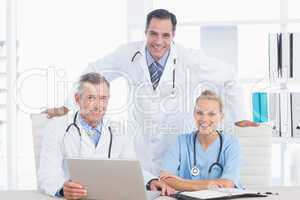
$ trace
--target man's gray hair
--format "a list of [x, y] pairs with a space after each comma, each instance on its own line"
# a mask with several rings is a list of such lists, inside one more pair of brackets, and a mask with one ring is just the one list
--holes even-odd
[[108, 86], [108, 88], [110, 87], [110, 83], [107, 81], [105, 77], [98, 73], [94, 72], [89, 72], [91, 73], [87, 73], [81, 76], [78, 82], [77, 92], [80, 94], [83, 88], [84, 83], [90, 83], [94, 85], [98, 85], [104, 83]]

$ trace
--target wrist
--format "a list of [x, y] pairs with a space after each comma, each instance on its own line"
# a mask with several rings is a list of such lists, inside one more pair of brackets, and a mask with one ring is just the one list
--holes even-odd
[[63, 106], [64, 113], [68, 113], [69, 109], [65, 106]]
[[218, 187], [218, 185], [216, 181], [214, 180], [209, 180], [208, 179], [207, 184], [206, 188], [208, 189], [210, 188], [214, 188]]
[[55, 194], [56, 197], [64, 197], [64, 193], [63, 188], [61, 188], [58, 190], [57, 191]]
[[154, 179], [149, 180], [146, 185], [146, 189], [149, 190], [151, 190], [151, 186], [150, 188], [152, 181], [158, 181], [158, 179], [156, 178], [152, 178]]
[[195, 182], [193, 181], [190, 182], [192, 190], [196, 191], [201, 190], [207, 189], [211, 187], [213, 187], [214, 184], [212, 180], [200, 180]]

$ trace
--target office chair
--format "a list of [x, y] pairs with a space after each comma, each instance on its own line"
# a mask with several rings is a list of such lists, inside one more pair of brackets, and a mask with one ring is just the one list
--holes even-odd
[[32, 131], [34, 150], [35, 163], [36, 171], [36, 173], [39, 167], [39, 162], [41, 146], [42, 141], [43, 137], [43, 130], [46, 126], [49, 120], [46, 116], [46, 114], [33, 114], [31, 115], [32, 125]]

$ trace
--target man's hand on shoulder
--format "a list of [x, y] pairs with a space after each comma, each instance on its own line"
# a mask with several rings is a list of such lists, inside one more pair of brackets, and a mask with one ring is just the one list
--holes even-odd
[[63, 106], [63, 107], [54, 108], [50, 108], [42, 112], [42, 113], [46, 113], [47, 114], [47, 118], [57, 117], [62, 116], [68, 113], [69, 109]]
[[235, 122], [236, 127], [237, 126], [242, 127], [258, 127], [259, 125], [259, 124], [249, 120], [241, 120], [243, 121]]

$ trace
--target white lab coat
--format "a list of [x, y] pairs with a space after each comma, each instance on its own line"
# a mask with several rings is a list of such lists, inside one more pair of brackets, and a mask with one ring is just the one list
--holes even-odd
[[[87, 158], [98, 158], [103, 159], [108, 158], [108, 152], [110, 140], [109, 125], [111, 128], [113, 137], [111, 151], [111, 158], [126, 159], [136, 159], [134, 148], [132, 141], [128, 136], [123, 126], [118, 123], [113, 123], [106, 119], [103, 119], [102, 132], [98, 145], [96, 147], [79, 123], [78, 118], [76, 123], [79, 127], [82, 135], [81, 140], [81, 150], [80, 147], [80, 138], [77, 130], [73, 125], [67, 134], [65, 131], [68, 125], [73, 122], [74, 114], [70, 114], [65, 116], [52, 119], [45, 130], [42, 142], [40, 157], [40, 165], [38, 171], [38, 183], [39, 189], [48, 194], [54, 196], [57, 191], [61, 188], [66, 180], [69, 180], [69, 176], [66, 158], [78, 157]], [[155, 176], [147, 172], [143, 171], [145, 182], [146, 183]]]
[[[195, 97], [199, 96], [200, 92], [206, 89], [212, 89], [222, 96], [225, 104], [225, 131], [230, 133], [234, 122], [244, 119], [243, 104], [242, 94], [234, 79], [235, 75], [231, 67], [215, 59], [207, 57], [202, 51], [183, 48], [182, 46], [172, 44], [169, 56], [163, 73], [158, 86], [155, 91], [153, 90], [145, 55], [146, 42], [134, 42], [122, 46], [112, 53], [98, 60], [94, 63], [90, 64], [84, 73], [91, 72], [97, 72], [102, 74], [110, 81], [116, 78], [121, 77], [125, 78], [129, 85], [128, 112], [128, 120], [129, 134], [133, 135], [137, 156], [144, 168], [157, 175], [160, 169], [161, 161], [163, 155], [168, 145], [176, 140], [175, 134], [186, 133], [193, 129], [194, 125], [193, 118], [193, 110]], [[171, 96], [173, 81], [173, 71], [175, 68], [175, 97]], [[69, 107], [72, 105], [70, 98], [65, 106]]]

